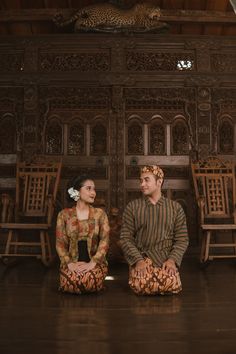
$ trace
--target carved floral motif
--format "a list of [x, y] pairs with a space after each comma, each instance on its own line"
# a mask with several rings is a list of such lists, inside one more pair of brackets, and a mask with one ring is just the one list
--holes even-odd
[[69, 155], [75, 155], [84, 154], [85, 150], [85, 130], [83, 125], [78, 122], [74, 122], [68, 126], [68, 143], [67, 150]]
[[48, 124], [46, 128], [45, 137], [45, 149], [47, 154], [62, 154], [62, 127], [58, 121], [56, 120], [51, 120]]
[[149, 152], [150, 154], [159, 155], [164, 155], [166, 152], [166, 133], [164, 124], [161, 122], [154, 122], [156, 123], [152, 123], [149, 128]]
[[187, 126], [185, 122], [181, 120], [182, 121], [178, 121], [175, 123], [174, 124], [172, 128], [172, 154], [177, 155], [187, 155], [189, 152], [189, 141], [188, 137], [189, 135]]
[[144, 144], [143, 133], [143, 129], [141, 125], [135, 122], [133, 122], [128, 126], [127, 131], [127, 150], [128, 154], [143, 154], [144, 152]]
[[39, 70], [48, 72], [59, 71], [86, 71], [84, 72], [91, 71], [106, 71], [110, 70], [110, 58], [109, 53], [105, 52], [97, 52], [92, 53], [40, 53], [39, 60]]
[[185, 53], [187, 52], [182, 53], [164, 52], [139, 52], [135, 51], [129, 52], [129, 50], [126, 54], [126, 65], [128, 70], [133, 71], [195, 71], [195, 58], [193, 53]]

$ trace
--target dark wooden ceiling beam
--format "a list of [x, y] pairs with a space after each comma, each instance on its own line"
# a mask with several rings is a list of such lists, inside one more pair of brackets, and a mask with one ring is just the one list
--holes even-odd
[[[236, 23], [236, 16], [234, 12], [209, 11], [191, 10], [167, 10], [163, 9], [162, 11], [161, 20], [171, 23], [189, 23], [187, 22], [196, 23], [219, 23], [232, 24]], [[8, 10], [4, 10], [0, 11], [0, 22], [22, 22], [47, 21], [51, 21], [53, 17], [57, 12], [61, 12], [66, 17], [68, 17], [77, 10], [75, 9], [55, 9], [50, 8], [46, 9], [34, 9]]]
[[162, 14], [161, 19], [162, 21], [171, 22], [184, 23], [188, 22], [203, 23], [236, 23], [236, 15], [232, 12], [211, 11], [193, 10], [162, 10]]

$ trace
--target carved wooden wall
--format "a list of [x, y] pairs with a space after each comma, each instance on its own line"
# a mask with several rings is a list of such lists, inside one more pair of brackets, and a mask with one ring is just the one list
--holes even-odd
[[122, 35], [79, 34], [81, 35], [55, 35], [33, 38], [1, 38], [0, 49], [0, 191], [14, 191], [15, 160], [18, 155], [24, 158], [35, 153], [48, 155], [55, 159], [63, 158], [63, 169], [60, 196], [60, 208], [66, 205], [65, 193], [68, 180], [75, 175], [88, 171], [93, 175], [96, 181], [99, 202], [105, 201], [108, 211], [114, 206], [119, 208], [121, 212], [129, 200], [139, 195], [139, 166], [149, 163], [158, 163], [163, 167], [166, 177], [164, 185], [164, 193], [182, 204], [187, 214], [192, 244], [196, 242], [196, 209], [193, 200], [193, 191], [189, 167], [190, 158], [203, 156], [214, 153], [234, 160], [236, 145], [236, 39], [232, 38], [155, 35]]

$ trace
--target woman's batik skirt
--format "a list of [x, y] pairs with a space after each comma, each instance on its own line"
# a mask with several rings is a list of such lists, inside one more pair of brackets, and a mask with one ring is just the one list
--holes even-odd
[[68, 267], [62, 267], [60, 270], [60, 285], [59, 290], [65, 292], [78, 294], [98, 292], [104, 288], [104, 281], [106, 276], [108, 272], [108, 266], [104, 263], [102, 264], [98, 264], [91, 270], [85, 273], [78, 274], [69, 270]]

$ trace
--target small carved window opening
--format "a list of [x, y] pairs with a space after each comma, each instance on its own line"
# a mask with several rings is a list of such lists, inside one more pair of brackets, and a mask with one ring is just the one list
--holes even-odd
[[0, 119], [0, 153], [5, 154], [12, 154], [16, 153], [16, 128], [14, 118], [12, 115], [8, 115]]
[[53, 154], [58, 155], [63, 154], [63, 130], [62, 126], [58, 120], [54, 119], [48, 122], [45, 133], [45, 150], [46, 154]]
[[133, 121], [128, 125], [127, 132], [127, 153], [130, 154], [139, 155], [143, 155], [144, 153], [144, 136], [143, 127], [139, 122]]
[[75, 155], [84, 154], [85, 152], [85, 128], [81, 123], [77, 121], [78, 122], [74, 122], [68, 126], [68, 142], [67, 149], [68, 155]]
[[234, 152], [234, 126], [231, 120], [229, 119], [225, 119], [220, 123], [219, 127], [218, 136], [218, 149], [220, 154], [233, 154]]
[[149, 154], [152, 155], [165, 155], [166, 153], [166, 128], [162, 121], [159, 120], [152, 123], [149, 128]]
[[188, 155], [189, 153], [189, 136], [187, 124], [182, 120], [176, 120], [173, 124], [171, 128], [171, 154], [174, 155]]
[[107, 129], [104, 125], [103, 123], [98, 122], [96, 123], [91, 128], [91, 132], [90, 137], [91, 135], [90, 147], [91, 155], [106, 155], [107, 153]]

